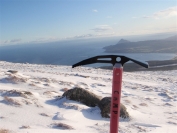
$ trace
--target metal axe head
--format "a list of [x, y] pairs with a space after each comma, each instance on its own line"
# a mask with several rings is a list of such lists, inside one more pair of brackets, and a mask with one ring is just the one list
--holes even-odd
[[[126, 62], [131, 61], [142, 66], [146, 68], [148, 68], [148, 66], [149, 66], [147, 62], [142, 62], [128, 57], [120, 55], [100, 55], [90, 58], [84, 60], [77, 63], [72, 66], [72, 68], [83, 65], [86, 65], [96, 63], [112, 63], [110, 64], [115, 65], [115, 63], [121, 63], [122, 65], [123, 66]], [[116, 59], [118, 58], [121, 59], [117, 61]], [[105, 59], [111, 59], [109, 60], [103, 60]]]

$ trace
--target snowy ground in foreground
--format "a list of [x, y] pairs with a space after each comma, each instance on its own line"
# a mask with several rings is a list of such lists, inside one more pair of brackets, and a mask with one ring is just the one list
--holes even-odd
[[[99, 108], [95, 107], [91, 108], [77, 102], [65, 99], [59, 100], [56, 96], [62, 96], [64, 87], [70, 89], [75, 86], [79, 86], [88, 90], [102, 97], [111, 96], [112, 80], [112, 71], [99, 69], [79, 67], [73, 69], [68, 66], [43, 65], [12, 63], [0, 61], [0, 133], [6, 128], [9, 132], [22, 133], [49, 133], [65, 132], [78, 133], [80, 132], [84, 133], [88, 132], [97, 133], [109, 133], [109, 119], [101, 117]], [[120, 126], [119, 133], [136, 133], [140, 132], [153, 133], [173, 133], [177, 132], [177, 71], [160, 71], [156, 72], [131, 72], [133, 73], [124, 72], [123, 77], [123, 82], [121, 102], [126, 106], [131, 117], [131, 121], [124, 120], [120, 120]], [[63, 123], [69, 125], [75, 129], [68, 130], [64, 130], [56, 126], [55, 123]], [[18, 72], [14, 74], [7, 72], [9, 70], [17, 70]]]

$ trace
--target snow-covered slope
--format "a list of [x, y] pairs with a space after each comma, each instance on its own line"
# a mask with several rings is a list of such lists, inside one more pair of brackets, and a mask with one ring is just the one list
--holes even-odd
[[[0, 133], [4, 131], [19, 133], [50, 133], [65, 132], [78, 133], [80, 132], [85, 133], [89, 132], [96, 133], [109, 133], [109, 118], [102, 118], [100, 114], [100, 109], [97, 107], [88, 107], [78, 102], [58, 98], [63, 94], [64, 90], [70, 89], [76, 86], [79, 86], [92, 92], [102, 97], [111, 96], [112, 80], [112, 71], [92, 68], [79, 67], [73, 69], [69, 66], [64, 66], [44, 65], [12, 63], [0, 61]], [[126, 106], [131, 118], [130, 120], [126, 120], [120, 119], [120, 126], [119, 133], [136, 133], [140, 132], [153, 133], [173, 133], [177, 132], [177, 71], [160, 71], [156, 72], [134, 72], [130, 73], [124, 72], [123, 77], [123, 81], [121, 102]], [[19, 71], [16, 73], [6, 72], [9, 70], [14, 70]], [[62, 130], [67, 127], [69, 129]]]

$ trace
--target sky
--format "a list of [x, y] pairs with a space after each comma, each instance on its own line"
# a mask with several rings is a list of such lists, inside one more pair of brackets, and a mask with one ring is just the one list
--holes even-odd
[[12, 44], [36, 42], [47, 42], [60, 40], [75, 39], [107, 37], [115, 36], [138, 35], [159, 33], [172, 32], [177, 32], [177, 0], [0, 0], [0, 45], [5, 45]]

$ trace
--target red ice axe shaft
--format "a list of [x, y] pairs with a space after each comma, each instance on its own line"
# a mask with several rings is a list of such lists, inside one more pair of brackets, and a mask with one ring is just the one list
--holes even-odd
[[[120, 107], [121, 91], [122, 81], [123, 65], [128, 61], [133, 61], [133, 62], [138, 64], [144, 67], [148, 68], [148, 63], [142, 62], [136, 60], [125, 56], [119, 55], [102, 55], [100, 56], [96, 56], [79, 62], [73, 65], [72, 68], [79, 66], [84, 65], [95, 63], [110, 63], [114, 66], [113, 68], [113, 72], [112, 89], [111, 107], [111, 109], [110, 128], [110, 133], [118, 133], [119, 120], [120, 112]], [[103, 60], [106, 58], [111, 58], [111, 60]], [[118, 56], [120, 59], [119, 61], [115, 60], [117, 59]]]
[[121, 64], [120, 63], [116, 63], [113, 68], [113, 72], [112, 87], [112, 94], [111, 103], [111, 107], [110, 114], [111, 112], [110, 125], [110, 133], [118, 133], [119, 122], [120, 110], [120, 104], [121, 94], [122, 78], [123, 68]]

